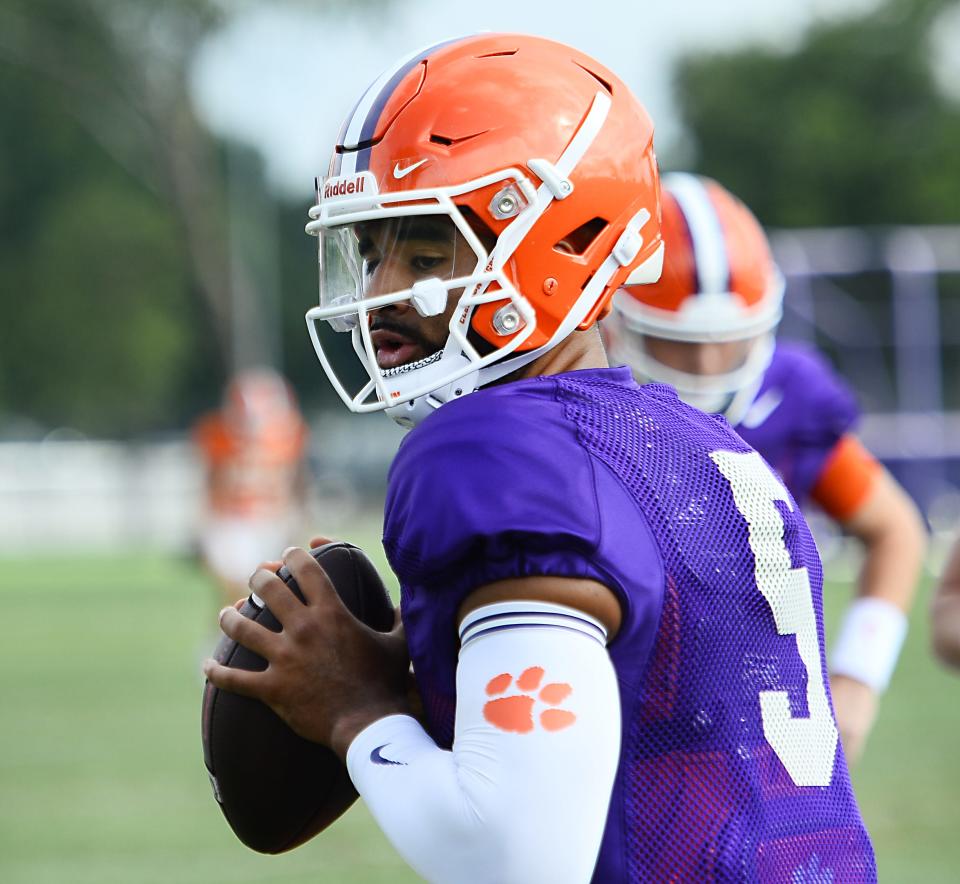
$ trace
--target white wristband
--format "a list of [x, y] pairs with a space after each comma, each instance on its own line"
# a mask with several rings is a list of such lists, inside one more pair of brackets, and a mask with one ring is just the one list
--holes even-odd
[[832, 674], [847, 676], [862, 682], [879, 692], [885, 690], [893, 673], [907, 631], [908, 621], [903, 612], [894, 605], [884, 600], [869, 597], [856, 599], [848, 608], [830, 656], [830, 669]]

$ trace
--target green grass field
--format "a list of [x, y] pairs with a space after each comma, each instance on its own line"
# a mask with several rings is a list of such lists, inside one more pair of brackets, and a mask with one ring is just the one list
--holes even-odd
[[[419, 880], [405, 868], [360, 804], [316, 841], [285, 856], [263, 858], [236, 842], [212, 799], [202, 763], [199, 737], [200, 657], [209, 650], [214, 606], [207, 581], [191, 563], [149, 555], [106, 559], [8, 559], [0, 562], [0, 601], [5, 618], [0, 651], [0, 880], [6, 884], [201, 884], [260, 882], [402, 883]], [[960, 681], [938, 669], [926, 653], [925, 597], [920, 599], [904, 656], [855, 782], [878, 852], [882, 882], [954, 882], [960, 879]], [[833, 585], [828, 592], [828, 617], [841, 606], [849, 590]]]

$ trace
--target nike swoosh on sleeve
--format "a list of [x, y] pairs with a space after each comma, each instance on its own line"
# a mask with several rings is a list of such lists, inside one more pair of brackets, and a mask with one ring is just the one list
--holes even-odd
[[370, 759], [373, 764], [384, 765], [407, 766], [405, 762], [398, 761], [386, 758], [381, 754], [383, 749], [390, 744], [384, 744], [371, 751], [370, 755]]

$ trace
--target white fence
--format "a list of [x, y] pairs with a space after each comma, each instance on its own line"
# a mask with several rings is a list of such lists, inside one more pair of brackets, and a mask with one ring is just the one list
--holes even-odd
[[[111, 551], [124, 547], [182, 552], [195, 548], [203, 507], [203, 470], [193, 446], [184, 438], [136, 443], [51, 439], [41, 442], [0, 442], [0, 554], [25, 553], [51, 547], [73, 551]], [[323, 415], [313, 426], [310, 460], [312, 476], [310, 530], [331, 531], [357, 521], [379, 518], [388, 467], [403, 432], [384, 416]]]
[[28, 552], [38, 549], [96, 550], [115, 549], [126, 546], [136, 549], [186, 550], [194, 543], [202, 505], [202, 472], [187, 441], [132, 445], [115, 442], [53, 441], [37, 443], [0, 443], [0, 551], [7, 553]]

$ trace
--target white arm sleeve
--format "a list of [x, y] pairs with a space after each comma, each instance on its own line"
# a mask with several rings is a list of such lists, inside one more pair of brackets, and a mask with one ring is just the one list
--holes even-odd
[[383, 718], [359, 733], [348, 750], [347, 764], [352, 780], [390, 841], [416, 872], [429, 881], [445, 884], [573, 884], [591, 879], [603, 835], [620, 749], [620, 712], [617, 680], [605, 646], [606, 632], [598, 622], [579, 611], [557, 605], [525, 601], [489, 605], [469, 614], [462, 624], [457, 679], [456, 729], [452, 751], [440, 750], [415, 719], [400, 715]]

